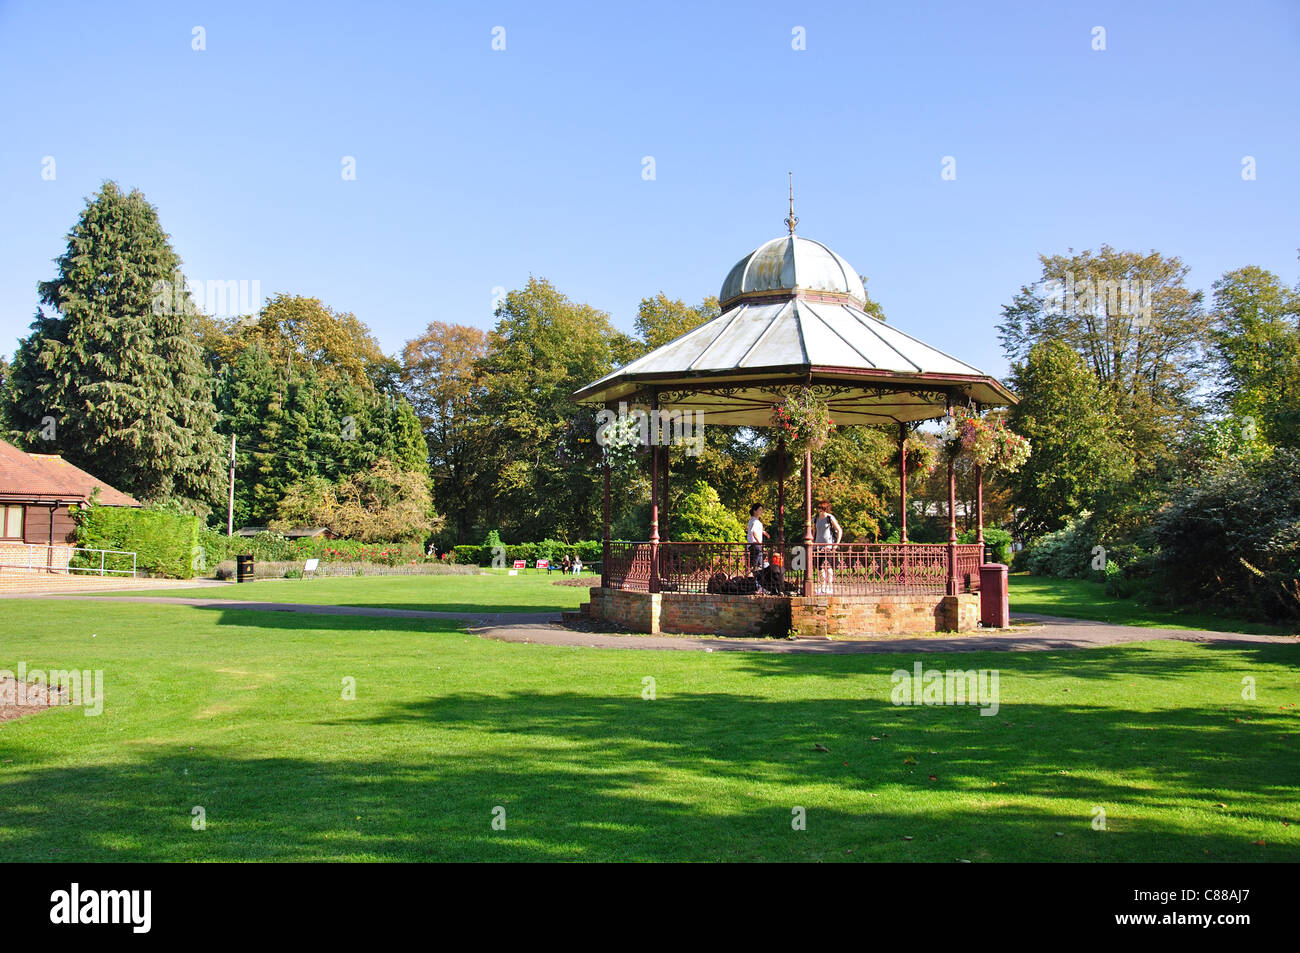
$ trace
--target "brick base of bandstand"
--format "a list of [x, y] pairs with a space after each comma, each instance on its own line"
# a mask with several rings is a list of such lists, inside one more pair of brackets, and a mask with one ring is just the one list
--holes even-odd
[[978, 595], [937, 596], [903, 595], [821, 595], [810, 597], [660, 593], [593, 587], [590, 602], [581, 607], [582, 618], [603, 621], [637, 632], [653, 634], [668, 633], [817, 638], [913, 634], [927, 632], [965, 632], [977, 629], [980, 609]]

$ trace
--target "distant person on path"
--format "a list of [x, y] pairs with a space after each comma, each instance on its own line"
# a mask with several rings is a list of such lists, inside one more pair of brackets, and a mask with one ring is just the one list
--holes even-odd
[[819, 587], [816, 594], [832, 595], [833, 581], [832, 561], [834, 557], [828, 545], [840, 543], [843, 536], [842, 527], [830, 510], [829, 500], [822, 499], [817, 502], [818, 512], [814, 526], [814, 536], [815, 552], [821, 550], [817, 560], [819, 565]]
[[755, 504], [751, 509], [751, 514], [747, 527], [747, 556], [751, 573], [757, 572], [762, 566], [762, 549], [763, 537], [768, 535], [764, 528], [762, 520], [762, 512], [763, 508], [761, 504]]

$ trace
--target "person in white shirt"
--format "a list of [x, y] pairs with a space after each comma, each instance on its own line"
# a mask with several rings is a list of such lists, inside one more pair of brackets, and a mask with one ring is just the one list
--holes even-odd
[[751, 573], [756, 572], [763, 567], [762, 550], [763, 537], [767, 536], [762, 520], [762, 504], [756, 504], [751, 509], [751, 515], [747, 527], [747, 553]]
[[829, 544], [837, 544], [841, 541], [843, 533], [841, 525], [830, 511], [830, 502], [824, 499], [818, 501], [818, 513], [814, 526], [814, 553], [820, 551], [818, 558], [820, 587], [816, 590], [818, 594], [832, 594], [833, 580], [833, 571], [832, 566], [833, 554]]

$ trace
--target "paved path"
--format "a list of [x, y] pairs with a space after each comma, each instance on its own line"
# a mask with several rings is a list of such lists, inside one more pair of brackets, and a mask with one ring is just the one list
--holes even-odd
[[1007, 632], [974, 633], [966, 635], [850, 640], [808, 640], [709, 638], [682, 636], [645, 636], [604, 634], [578, 631], [554, 624], [516, 623], [486, 625], [470, 630], [483, 637], [506, 641], [595, 648], [726, 651], [764, 651], [782, 653], [835, 654], [918, 652], [1035, 651], [1090, 648], [1132, 642], [1166, 639], [1205, 643], [1212, 642], [1267, 643], [1300, 645], [1300, 638], [1129, 626], [1032, 614], [1012, 613], [1016, 620], [1033, 623]]
[[13, 587], [0, 592], [0, 598], [37, 598], [49, 596], [97, 593], [120, 591], [207, 588], [223, 588], [232, 584], [223, 581], [208, 579], [193, 579], [185, 580], [152, 578], [102, 577], [92, 575], [60, 574], [29, 576], [5, 577], [5, 582]]
[[1027, 651], [1081, 649], [1149, 640], [1175, 640], [1204, 643], [1219, 642], [1288, 644], [1300, 646], [1300, 637], [1140, 627], [1025, 613], [1012, 613], [1014, 619], [1028, 624], [1013, 631], [863, 640], [792, 640], [633, 635], [581, 631], [559, 625], [559, 612], [509, 613], [475, 611], [439, 611], [186, 597], [144, 596], [105, 596], [50, 594], [41, 598], [179, 605], [213, 609], [233, 609], [367, 617], [462, 620], [473, 634], [500, 641], [591, 648], [713, 651], [761, 651], [781, 653], [836, 654], [914, 652]]

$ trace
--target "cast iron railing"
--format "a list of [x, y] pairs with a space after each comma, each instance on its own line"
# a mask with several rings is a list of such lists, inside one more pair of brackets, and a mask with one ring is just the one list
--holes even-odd
[[[814, 592], [837, 595], [946, 594], [949, 578], [949, 545], [942, 543], [861, 543], [815, 544], [808, 559], [801, 545], [786, 546], [786, 553], [778, 553], [774, 545], [764, 544], [761, 560], [756, 563], [747, 543], [661, 542], [658, 547], [658, 573], [653, 573], [653, 548], [650, 542], [610, 542], [607, 585], [624, 590], [727, 594], [803, 594], [806, 567], [811, 562], [814, 578]], [[954, 549], [957, 588], [961, 592], [978, 592], [982, 547], [978, 544], [957, 544]]]

